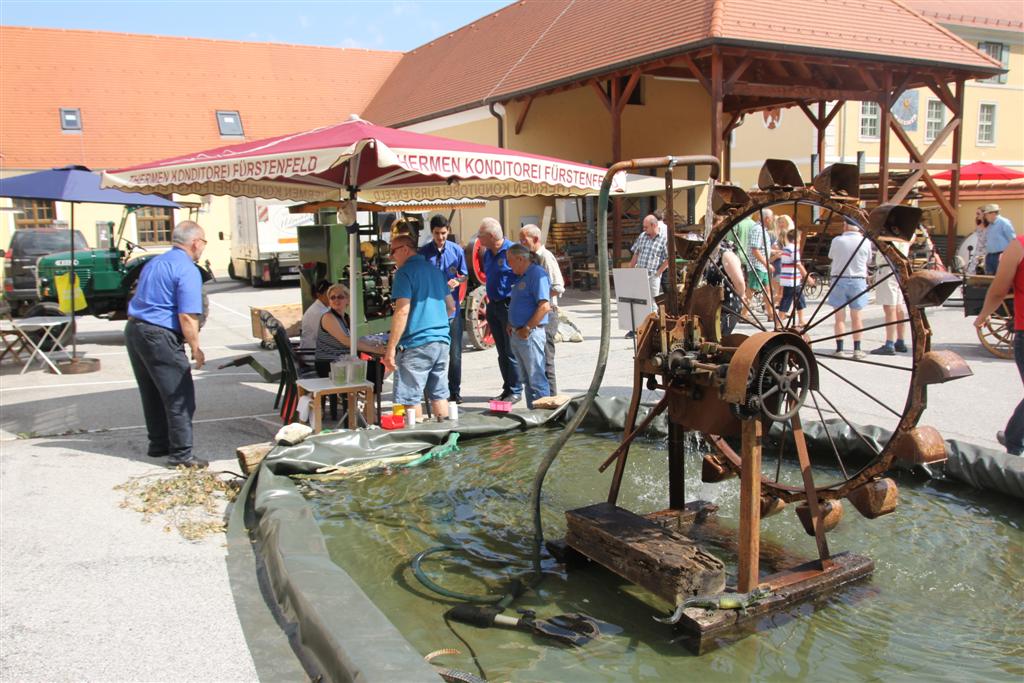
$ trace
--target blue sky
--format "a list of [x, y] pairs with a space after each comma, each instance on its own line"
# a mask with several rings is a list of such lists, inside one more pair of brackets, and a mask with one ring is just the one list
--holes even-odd
[[271, 42], [406, 51], [430, 41], [509, 4], [511, 0], [330, 0], [286, 2], [251, 0], [177, 0], [160, 2], [144, 0], [0, 0], [0, 25], [84, 29], [264, 42]]

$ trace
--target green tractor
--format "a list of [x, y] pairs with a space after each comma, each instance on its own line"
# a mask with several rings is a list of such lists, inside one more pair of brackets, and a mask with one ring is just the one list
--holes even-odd
[[[117, 238], [108, 249], [74, 250], [74, 271], [88, 306], [82, 313], [112, 320], [126, 320], [128, 304], [133, 294], [144, 265], [158, 254], [146, 254], [132, 258], [134, 250], [147, 251], [142, 247], [122, 237], [128, 216], [139, 207], [126, 206], [117, 233]], [[37, 266], [37, 285], [40, 301], [26, 312], [26, 316], [39, 316], [62, 315], [59, 308], [55, 277], [69, 272], [72, 262], [72, 251], [48, 254], [38, 259]], [[207, 263], [206, 267], [196, 265], [202, 275], [204, 284], [214, 278]], [[208, 313], [207, 296], [203, 293], [203, 314], [200, 320], [200, 325], [204, 324]]]

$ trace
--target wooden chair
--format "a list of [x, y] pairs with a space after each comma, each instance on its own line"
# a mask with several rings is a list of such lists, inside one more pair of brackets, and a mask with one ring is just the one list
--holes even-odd
[[22, 353], [31, 354], [31, 348], [23, 332], [17, 329], [12, 318], [10, 306], [4, 301], [0, 301], [0, 346], [0, 361], [9, 355], [13, 357], [16, 362], [22, 362]]

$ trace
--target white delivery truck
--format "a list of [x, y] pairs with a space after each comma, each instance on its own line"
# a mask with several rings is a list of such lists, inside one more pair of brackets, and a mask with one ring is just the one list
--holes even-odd
[[290, 213], [289, 208], [294, 203], [274, 200], [235, 198], [234, 203], [231, 236], [231, 251], [228, 273], [233, 279], [246, 280], [256, 287], [288, 280], [298, 280], [300, 276], [297, 231], [297, 226], [314, 224], [316, 215], [309, 213]]

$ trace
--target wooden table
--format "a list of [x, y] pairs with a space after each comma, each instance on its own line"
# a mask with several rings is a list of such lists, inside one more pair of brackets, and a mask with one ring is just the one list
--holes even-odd
[[357, 409], [357, 401], [360, 393], [365, 394], [363, 414], [368, 425], [376, 423], [376, 413], [374, 399], [374, 385], [367, 381], [343, 385], [337, 385], [329, 378], [316, 378], [312, 379], [299, 379], [296, 383], [300, 399], [303, 395], [309, 395], [311, 400], [311, 426], [314, 433], [319, 433], [322, 428], [322, 398], [333, 395], [343, 395], [347, 396], [348, 427], [355, 430], [358, 426]]

